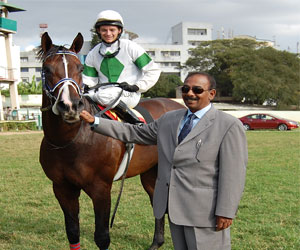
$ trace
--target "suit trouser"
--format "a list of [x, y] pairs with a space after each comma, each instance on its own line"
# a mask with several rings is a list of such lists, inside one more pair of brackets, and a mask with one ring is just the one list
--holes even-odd
[[231, 250], [230, 232], [230, 228], [217, 232], [215, 228], [205, 228], [185, 226], [177, 225], [173, 223], [169, 220], [170, 229], [174, 248], [176, 250]]

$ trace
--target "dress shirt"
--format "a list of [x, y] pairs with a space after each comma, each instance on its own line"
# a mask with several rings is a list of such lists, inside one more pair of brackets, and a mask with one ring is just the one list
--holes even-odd
[[[192, 128], [194, 128], [194, 127], [200, 120], [211, 107], [211, 102], [209, 105], [202, 109], [197, 111], [197, 112], [194, 113], [196, 116], [197, 117], [193, 119], [193, 123]], [[189, 115], [193, 113], [191, 112], [188, 108], [188, 110], [185, 116], [180, 125], [179, 132], [178, 130], [178, 135], [179, 135], [184, 125], [187, 120]]]

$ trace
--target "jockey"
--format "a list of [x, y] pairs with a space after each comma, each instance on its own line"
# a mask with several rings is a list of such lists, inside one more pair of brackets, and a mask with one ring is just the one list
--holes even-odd
[[[141, 97], [141, 93], [145, 92], [155, 85], [160, 75], [160, 70], [143, 48], [131, 40], [125, 39], [120, 39], [123, 30], [124, 24], [122, 17], [118, 12], [110, 10], [105, 10], [98, 14], [94, 27], [96, 32], [101, 40], [88, 54], [85, 61], [83, 76], [83, 80], [84, 84], [91, 88], [99, 83], [119, 83], [120, 87], [114, 86], [103, 86], [96, 90], [95, 89], [89, 90], [88, 94], [95, 102], [105, 106], [111, 105], [119, 116], [126, 121], [134, 124], [139, 122], [139, 118], [128, 108], [134, 108], [139, 102]], [[113, 103], [118, 97], [123, 88], [123, 93], [117, 102]]]

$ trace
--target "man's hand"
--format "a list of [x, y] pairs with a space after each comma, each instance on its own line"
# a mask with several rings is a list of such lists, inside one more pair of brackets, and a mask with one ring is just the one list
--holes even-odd
[[216, 216], [216, 231], [220, 231], [229, 227], [232, 225], [233, 219], [219, 216]]
[[119, 86], [124, 90], [130, 92], [137, 92], [139, 89], [140, 88], [136, 85], [131, 85], [126, 82], [122, 82], [118, 84], [120, 85]]
[[95, 120], [94, 116], [90, 114], [90, 113], [85, 110], [83, 110], [80, 114], [81, 119], [88, 123], [93, 124]]

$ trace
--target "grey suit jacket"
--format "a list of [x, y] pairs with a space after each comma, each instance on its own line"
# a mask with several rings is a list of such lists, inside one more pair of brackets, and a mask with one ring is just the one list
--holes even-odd
[[225, 217], [234, 218], [244, 189], [247, 160], [248, 156], [246, 136], [241, 122], [236, 118], [212, 107], [178, 146], [177, 136], [180, 122], [186, 113], [186, 109], [177, 110], [168, 112], [156, 121], [146, 125], [133, 125], [101, 119], [95, 131], [115, 138], [125, 142], [133, 142], [139, 144], [158, 144], [158, 175], [155, 186], [153, 207], [155, 218], [161, 218], [168, 211], [171, 221], [178, 225], [205, 227], [216, 227], [216, 215]]

